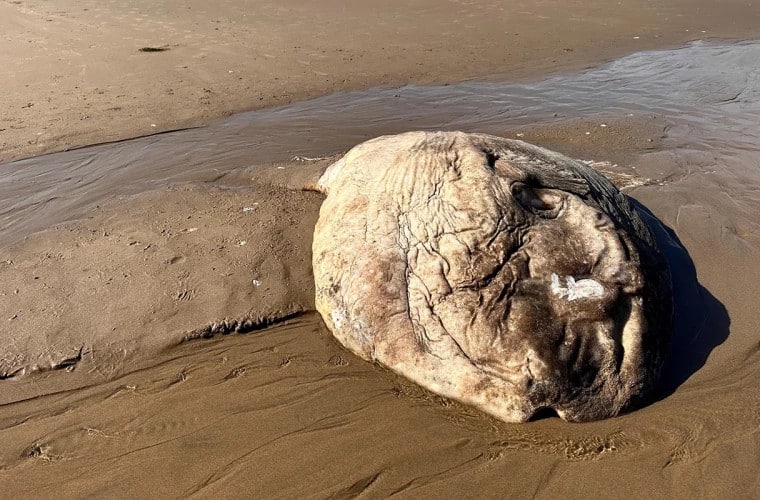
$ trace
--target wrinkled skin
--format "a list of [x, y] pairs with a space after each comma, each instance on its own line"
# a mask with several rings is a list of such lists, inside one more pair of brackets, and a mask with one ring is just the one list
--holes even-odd
[[550, 151], [517, 141], [478, 134], [417, 132], [375, 139], [358, 145], [325, 171], [318, 188], [327, 194], [315, 231], [313, 253], [317, 308], [337, 340], [365, 360], [376, 361], [436, 393], [474, 406], [509, 423], [527, 421], [538, 411], [551, 407], [565, 421], [584, 421], [609, 417], [644, 403], [656, 381], [670, 331], [672, 303], [668, 269], [648, 231], [623, 195], [603, 176], [587, 166]]

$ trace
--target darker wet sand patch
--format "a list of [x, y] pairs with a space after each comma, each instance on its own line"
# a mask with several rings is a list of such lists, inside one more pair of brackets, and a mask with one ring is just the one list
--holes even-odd
[[145, 46], [147, 47], [140, 47], [139, 52], [149, 53], [153, 53], [164, 52], [169, 50], [171, 49], [167, 46], [163, 46], [157, 47]]

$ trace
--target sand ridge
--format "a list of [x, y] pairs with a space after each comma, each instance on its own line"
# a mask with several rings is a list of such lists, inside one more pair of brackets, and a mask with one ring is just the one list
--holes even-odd
[[[263, 184], [249, 191], [193, 186], [170, 188], [120, 203], [80, 223], [44, 232], [14, 251], [4, 253], [1, 315], [6, 323], [0, 355], [0, 377], [21, 377], [38, 370], [76, 370], [97, 374], [96, 380], [108, 380], [183, 339], [236, 330], [251, 330], [271, 318], [281, 318], [313, 307], [313, 283], [310, 277], [309, 236], [321, 198], [317, 193], [292, 191]], [[18, 398], [4, 391], [0, 402]]]

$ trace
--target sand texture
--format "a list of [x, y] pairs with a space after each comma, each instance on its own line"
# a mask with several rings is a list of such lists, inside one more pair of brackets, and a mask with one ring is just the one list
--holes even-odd
[[[649, 498], [756, 498], [760, 493], [760, 322], [756, 298], [760, 296], [759, 43], [717, 43], [760, 35], [760, 8], [744, 1], [504, 2], [345, 2], [325, 1], [121, 2], [13, 0], [0, 2], [0, 160], [30, 158], [0, 165], [0, 498], [165, 498], [356, 498], [606, 498], [612, 495]], [[530, 142], [594, 164], [620, 186], [648, 223], [672, 270], [675, 310], [673, 336], [653, 403], [631, 413], [597, 422], [573, 424], [551, 417], [510, 425], [428, 391], [352, 354], [333, 338], [314, 308], [313, 233], [325, 196], [311, 190], [326, 167], [359, 142], [384, 134], [438, 129], [477, 131]], [[204, 124], [209, 126], [37, 157], [32, 155]], [[713, 38], [672, 50], [635, 52]], [[265, 109], [212, 122], [228, 113], [261, 107]], [[452, 85], [362, 89], [411, 83]], [[313, 100], [296, 100], [351, 89]]]

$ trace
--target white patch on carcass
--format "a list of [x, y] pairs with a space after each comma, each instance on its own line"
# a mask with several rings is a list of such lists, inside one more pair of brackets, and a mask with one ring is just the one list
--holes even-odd
[[332, 310], [331, 314], [331, 318], [336, 329], [341, 328], [346, 319], [346, 312], [337, 308]]
[[552, 273], [550, 288], [553, 294], [571, 301], [578, 299], [586, 299], [601, 298], [604, 294], [604, 287], [599, 283], [592, 279], [582, 279], [577, 281], [571, 276], [566, 276], [566, 287], [561, 284], [560, 279], [556, 273]]

